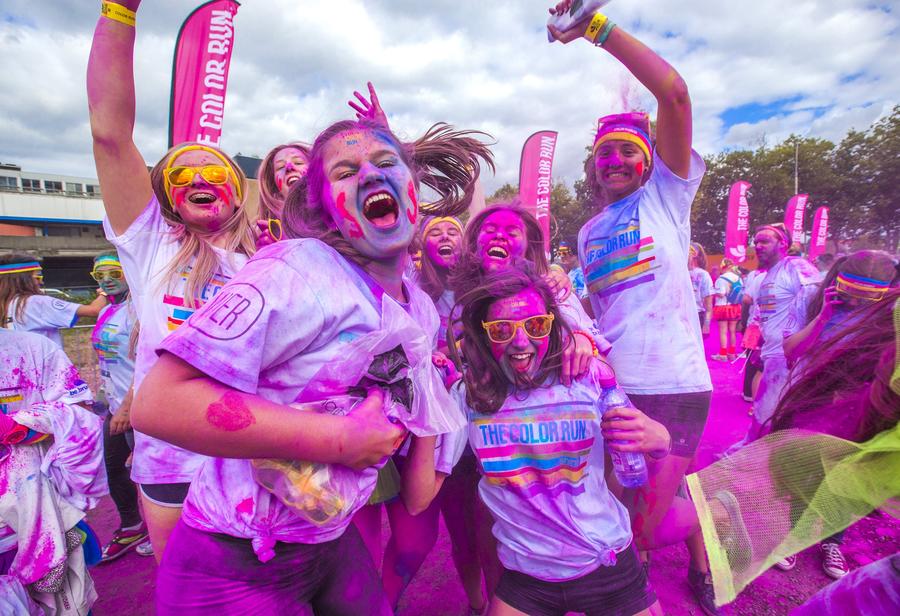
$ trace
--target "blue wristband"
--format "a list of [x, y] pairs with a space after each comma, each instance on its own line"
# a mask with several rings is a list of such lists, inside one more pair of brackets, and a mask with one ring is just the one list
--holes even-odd
[[617, 25], [608, 19], [603, 29], [598, 36], [595, 43], [596, 46], [603, 46], [611, 32]]

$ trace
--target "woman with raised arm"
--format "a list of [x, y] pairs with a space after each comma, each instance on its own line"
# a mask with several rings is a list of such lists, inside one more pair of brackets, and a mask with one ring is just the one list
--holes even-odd
[[[203, 463], [159, 571], [156, 606], [162, 615], [223, 608], [235, 613], [297, 613], [309, 606], [318, 614], [392, 614], [370, 555], [351, 521], [374, 491], [378, 469], [403, 440], [403, 427], [423, 437], [461, 428], [464, 419], [447, 393], [431, 358], [439, 320], [431, 299], [403, 275], [420, 214], [454, 215], [467, 208], [478, 172], [478, 158], [490, 161], [490, 153], [478, 140], [440, 124], [414, 143], [402, 143], [385, 125], [365, 119], [335, 123], [318, 136], [310, 150], [308, 174], [291, 188], [284, 208], [285, 239], [259, 251], [213, 301], [162, 343], [162, 356], [137, 394], [132, 418], [137, 429], [212, 456]], [[442, 198], [420, 209], [418, 193], [421, 182], [435, 189]], [[164, 404], [169, 413], [153, 412]]]
[[[238, 166], [220, 150], [199, 143], [179, 144], [166, 153], [149, 172], [133, 138], [135, 107], [133, 56], [135, 37], [135, 13], [141, 0], [123, 0], [121, 5], [104, 2], [95, 31], [88, 67], [87, 86], [94, 154], [106, 212], [104, 227], [108, 239], [116, 246], [141, 326], [135, 363], [134, 387], [136, 391], [157, 359], [156, 348], [165, 336], [186, 320], [197, 308], [214, 297], [254, 251], [254, 237], [244, 204], [247, 191], [246, 178]], [[161, 558], [169, 534], [181, 515], [182, 502], [203, 457], [136, 431], [132, 478], [139, 485], [146, 521], [157, 559]]]
[[[696, 512], [688, 500], [674, 497], [702, 436], [709, 409], [712, 386], [703, 351], [689, 272], [684, 266], [689, 254], [691, 205], [705, 170], [704, 160], [692, 149], [692, 103], [684, 79], [664, 59], [601, 13], [594, 13], [565, 32], [548, 25], [551, 36], [564, 44], [583, 38], [612, 55], [655, 96], [658, 104], [655, 141], [650, 138], [650, 117], [644, 113], [624, 113], [600, 118], [586, 172], [598, 213], [579, 232], [579, 254], [599, 329], [612, 345], [609, 357], [623, 388], [637, 408], [666, 426], [672, 436], [672, 453], [659, 464], [648, 485], [623, 498], [632, 513], [636, 544], [644, 551], [687, 540], [692, 562], [687, 577], [706, 614], [717, 614]], [[568, 11], [572, 2], [559, 3], [550, 13]]]

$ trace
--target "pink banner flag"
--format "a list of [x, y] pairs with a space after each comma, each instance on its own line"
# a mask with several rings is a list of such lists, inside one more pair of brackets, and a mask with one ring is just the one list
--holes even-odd
[[816, 209], [814, 217], [809, 249], [808, 250], [808, 258], [812, 261], [825, 252], [828, 235], [828, 226], [829, 208], [826, 206], [822, 206]]
[[196, 8], [183, 23], [176, 40], [171, 88], [169, 129], [169, 147], [188, 141], [194, 141], [218, 147], [222, 131], [226, 90], [234, 36], [233, 20], [240, 4], [234, 0], [212, 0]]
[[747, 194], [752, 184], [745, 181], [738, 181], [733, 184], [730, 190], [726, 228], [725, 255], [736, 263], [743, 263], [747, 257], [747, 245], [749, 229], [749, 206]]
[[533, 134], [526, 141], [523, 147], [520, 162], [519, 195], [523, 205], [532, 212], [540, 224], [544, 235], [545, 250], [549, 255], [550, 249], [550, 196], [552, 188], [552, 168], [557, 136], [557, 131], [541, 131]]
[[791, 236], [791, 241], [796, 242], [803, 243], [804, 226], [804, 215], [808, 200], [808, 194], [797, 194], [790, 199], [786, 208], [784, 223]]

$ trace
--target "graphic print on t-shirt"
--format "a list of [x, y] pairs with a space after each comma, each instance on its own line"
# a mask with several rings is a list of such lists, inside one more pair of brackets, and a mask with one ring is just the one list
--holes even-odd
[[761, 286], [758, 302], [760, 321], [764, 324], [776, 311], [775, 282], [769, 282]]
[[0, 413], [9, 414], [10, 410], [10, 405], [16, 402], [20, 402], [24, 399], [19, 389], [15, 388], [0, 388]]
[[605, 296], [620, 292], [632, 287], [653, 281], [655, 277], [653, 271], [659, 267], [653, 254], [654, 241], [652, 236], [641, 238], [640, 222], [638, 217], [633, 217], [628, 222], [614, 225], [607, 235], [589, 238], [586, 245], [584, 275], [589, 293]]
[[477, 415], [472, 420], [476, 434], [476, 452], [488, 482], [521, 493], [527, 497], [540, 493], [558, 494], [564, 492], [579, 494], [584, 492], [583, 480], [587, 473], [588, 458], [594, 441], [593, 425], [597, 417], [592, 402], [570, 401], [498, 412], [491, 416]]
[[99, 330], [95, 328], [92, 337], [93, 346], [98, 355], [99, 364], [101, 376], [110, 377], [110, 366], [119, 363], [119, 326], [115, 323], [111, 323], [108, 317], [105, 323], [102, 323]]
[[[208, 301], [216, 296], [221, 289], [231, 278], [215, 272], [212, 278], [205, 286], [200, 296], [195, 299], [193, 308], [186, 306], [182, 295], [175, 295], [165, 294], [162, 301], [167, 307], [167, 327], [170, 332], [176, 329], [198, 309]], [[187, 278], [191, 270], [189, 265], [180, 272], [182, 285], [186, 284]]]

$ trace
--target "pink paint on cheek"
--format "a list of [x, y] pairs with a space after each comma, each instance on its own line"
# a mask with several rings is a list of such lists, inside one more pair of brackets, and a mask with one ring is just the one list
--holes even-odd
[[248, 497], [239, 503], [236, 507], [237, 513], [246, 514], [251, 514], [253, 510], [254, 503], [252, 498]]
[[231, 432], [245, 429], [257, 421], [239, 393], [231, 390], [222, 396], [219, 401], [212, 403], [207, 407], [206, 418], [209, 424], [220, 429]]
[[338, 196], [336, 202], [336, 208], [343, 218], [349, 221], [348, 229], [348, 233], [351, 238], [362, 238], [363, 234], [362, 230], [358, 223], [345, 208], [346, 196], [342, 191]]
[[642, 175], [644, 170], [644, 166], [643, 162], [638, 162], [635, 166], [635, 170], [637, 174], [637, 175], [641, 176]]
[[412, 204], [412, 210], [407, 210], [407, 216], [411, 224], [415, 224], [417, 217], [418, 205], [414, 186], [412, 182], [408, 182], [407, 193], [409, 197]]

